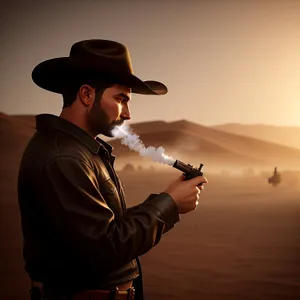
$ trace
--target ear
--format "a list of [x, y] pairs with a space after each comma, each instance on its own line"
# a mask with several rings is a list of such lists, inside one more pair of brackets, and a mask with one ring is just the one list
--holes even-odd
[[80, 100], [83, 104], [83, 105], [87, 107], [92, 105], [95, 99], [95, 89], [88, 85], [83, 85], [79, 88], [78, 95]]

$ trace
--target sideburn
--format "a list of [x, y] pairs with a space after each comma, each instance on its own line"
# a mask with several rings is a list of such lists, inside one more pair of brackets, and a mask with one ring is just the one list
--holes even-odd
[[99, 134], [109, 135], [110, 129], [109, 119], [105, 111], [102, 109], [101, 104], [102, 95], [107, 87], [100, 89], [96, 88], [96, 91], [95, 100], [89, 114], [89, 126], [91, 130], [95, 136]]

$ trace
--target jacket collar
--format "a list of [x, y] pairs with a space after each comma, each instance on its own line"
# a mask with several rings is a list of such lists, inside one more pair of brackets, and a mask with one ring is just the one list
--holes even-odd
[[111, 154], [114, 148], [109, 144], [97, 136], [96, 139], [96, 141], [98, 141], [102, 147], [103, 147]]
[[54, 115], [48, 114], [40, 114], [35, 117], [36, 119], [36, 129], [38, 130], [53, 129], [57, 129], [61, 131], [65, 132], [73, 136], [83, 143], [87, 147], [94, 153], [97, 154], [100, 152], [107, 152], [111, 154], [113, 147], [98, 137], [94, 138], [85, 131], [79, 127], [68, 121], [60, 117]]

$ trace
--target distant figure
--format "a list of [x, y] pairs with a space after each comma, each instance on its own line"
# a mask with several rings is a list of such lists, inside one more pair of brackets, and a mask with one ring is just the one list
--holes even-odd
[[273, 185], [273, 187], [277, 187], [281, 181], [281, 176], [277, 171], [277, 167], [275, 167], [273, 172], [273, 176], [269, 178], [268, 179], [268, 183]]

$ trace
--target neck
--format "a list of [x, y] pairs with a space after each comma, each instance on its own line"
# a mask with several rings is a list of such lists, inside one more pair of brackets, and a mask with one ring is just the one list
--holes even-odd
[[88, 125], [84, 114], [78, 110], [72, 108], [72, 105], [71, 107], [63, 108], [63, 109], [59, 117], [60, 117], [70, 122], [84, 130], [86, 132], [94, 138], [95, 138], [97, 134], [95, 134], [90, 130]]

